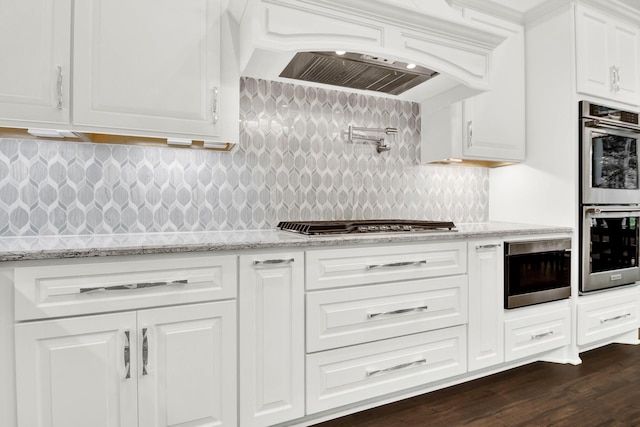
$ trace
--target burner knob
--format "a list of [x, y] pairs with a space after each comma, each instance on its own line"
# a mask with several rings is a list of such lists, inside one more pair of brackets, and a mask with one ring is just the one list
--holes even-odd
[[368, 231], [378, 231], [379, 229], [379, 227], [375, 225], [372, 225], [368, 227]]
[[366, 226], [361, 225], [357, 227], [357, 230], [360, 232], [366, 232], [368, 231], [368, 227]]
[[393, 225], [389, 227], [391, 228], [391, 230], [395, 231], [399, 231], [401, 229], [399, 225]]
[[403, 225], [402, 228], [404, 231], [412, 231], [412, 228], [414, 228], [410, 225]]

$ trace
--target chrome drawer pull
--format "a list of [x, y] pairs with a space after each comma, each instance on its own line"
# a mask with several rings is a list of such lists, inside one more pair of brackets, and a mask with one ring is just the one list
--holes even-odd
[[611, 318], [603, 319], [600, 320], [600, 324], [604, 324], [605, 323], [622, 319], [629, 317], [631, 317], [631, 313], [627, 313], [625, 314], [616, 316]]
[[540, 339], [553, 335], [554, 333], [553, 331], [549, 331], [547, 332], [534, 335], [531, 336], [531, 340], [536, 340]]
[[145, 288], [154, 287], [175, 285], [188, 284], [188, 279], [181, 279], [183, 280], [178, 280], [162, 282], [147, 282], [130, 284], [109, 286], [105, 287], [85, 288], [80, 288], [78, 292], [83, 293], [98, 292], [116, 290], [125, 290]]
[[124, 353], [123, 351], [125, 369], [126, 373], [125, 374], [125, 379], [130, 379], [130, 331], [124, 331], [125, 338]]
[[59, 110], [63, 110], [63, 71], [61, 66], [57, 66], [57, 79], [56, 84], [57, 98], [58, 96], [56, 108]]
[[213, 124], [217, 124], [218, 120], [218, 88], [214, 87], [211, 92], [212, 100], [212, 122]]
[[142, 349], [142, 360], [143, 362], [142, 375], [148, 375], [148, 369], [147, 371], [148, 363], [148, 359], [149, 343], [148, 339], [147, 328], [143, 328], [142, 331], [143, 340]]
[[294, 262], [294, 258], [290, 258], [288, 259], [275, 259], [261, 260], [257, 260], [253, 261], [253, 265], [255, 266], [262, 265], [272, 265], [285, 264], [289, 264]]
[[376, 375], [388, 373], [407, 368], [423, 365], [427, 363], [426, 357], [419, 360], [402, 364], [388, 368], [384, 369], [367, 371], [365, 376], [370, 377]]
[[420, 312], [428, 310], [428, 306], [421, 306], [419, 307], [411, 308], [395, 310], [394, 311], [374, 313], [368, 313], [367, 315], [367, 319], [372, 319], [380, 316], [393, 315], [409, 313], [414, 312]]
[[486, 244], [484, 245], [478, 245], [476, 246], [476, 250], [481, 250], [492, 249], [497, 248], [501, 246], [500, 244]]
[[416, 266], [420, 265], [427, 264], [427, 260], [422, 260], [418, 261], [397, 262], [393, 263], [381, 264], [367, 265], [366, 268], [367, 270], [372, 269], [381, 268], [385, 268], [389, 267], [392, 268], [409, 266], [416, 265]]

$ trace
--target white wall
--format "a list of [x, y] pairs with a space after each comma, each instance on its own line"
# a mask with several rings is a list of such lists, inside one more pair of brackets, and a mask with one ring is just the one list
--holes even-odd
[[578, 185], [578, 108], [575, 94], [573, 52], [573, 30], [570, 10], [568, 6], [556, 12], [550, 19], [530, 25], [525, 33], [526, 53], [526, 160], [523, 164], [508, 166], [491, 170], [490, 175], [489, 214], [490, 220], [577, 227]]

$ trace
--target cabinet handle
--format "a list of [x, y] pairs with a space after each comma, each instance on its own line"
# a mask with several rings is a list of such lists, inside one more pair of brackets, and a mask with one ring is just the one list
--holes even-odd
[[502, 245], [498, 243], [499, 244], [492, 244], [480, 245], [476, 245], [476, 250], [482, 250], [498, 248]]
[[427, 363], [426, 357], [419, 360], [402, 364], [388, 368], [384, 369], [376, 370], [367, 370], [366, 374], [367, 378], [375, 375], [384, 374], [407, 368], [423, 365]]
[[57, 109], [62, 111], [63, 107], [63, 73], [62, 66], [57, 66], [57, 78], [56, 87], [58, 100], [57, 105]]
[[130, 284], [109, 286], [104, 287], [86, 288], [80, 288], [78, 293], [86, 293], [107, 291], [118, 290], [125, 290], [147, 288], [152, 287], [167, 286], [184, 284], [188, 284], [188, 279], [181, 279], [183, 280], [178, 280], [162, 282], [147, 282]]
[[553, 335], [554, 333], [553, 331], [543, 332], [545, 333], [536, 334], [531, 336], [531, 340], [537, 340]]
[[255, 266], [264, 265], [271, 265], [286, 264], [290, 264], [294, 262], [294, 258], [291, 258], [287, 259], [277, 259], [257, 260], [253, 261], [253, 265]]
[[367, 319], [372, 319], [380, 316], [393, 315], [403, 314], [413, 312], [420, 312], [429, 310], [427, 305], [413, 308], [402, 309], [386, 312], [372, 313], [368, 313], [367, 315]]
[[142, 375], [148, 375], [147, 366], [148, 368], [148, 352], [149, 348], [148, 335], [148, 329], [143, 327], [142, 332], [143, 339], [142, 350], [142, 358], [143, 364], [142, 371]]
[[400, 262], [380, 264], [367, 265], [366, 268], [367, 270], [379, 268], [394, 268], [407, 266], [427, 264], [427, 260], [421, 260], [417, 261], [414, 261]]
[[620, 79], [619, 72], [619, 67], [617, 66], [612, 66], [610, 67], [611, 79], [611, 91], [615, 93], [619, 91], [620, 87], [619, 83]]
[[467, 146], [468, 148], [472, 146], [473, 142], [473, 121], [468, 121], [467, 124]]
[[125, 379], [130, 379], [130, 331], [124, 331], [125, 340], [124, 351], [123, 351], [125, 371]]
[[213, 124], [217, 124], [218, 120], [218, 89], [219, 88], [215, 87], [212, 90], [212, 120]]
[[600, 320], [600, 324], [604, 324], [608, 322], [614, 321], [626, 318], [631, 317], [631, 313], [624, 313], [626, 314], [619, 315], [609, 318]]

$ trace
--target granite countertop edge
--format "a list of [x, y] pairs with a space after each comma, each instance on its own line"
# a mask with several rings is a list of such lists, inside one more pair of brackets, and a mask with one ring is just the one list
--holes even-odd
[[69, 236], [32, 236], [0, 237], [0, 262], [31, 260], [62, 259], [133, 255], [250, 250], [263, 249], [306, 248], [353, 245], [391, 244], [396, 243], [445, 241], [478, 238], [505, 238], [509, 236], [572, 233], [571, 227], [495, 222], [457, 224], [456, 231], [421, 232], [409, 233], [383, 233], [358, 235], [316, 236], [306, 236], [278, 230], [238, 230], [203, 232], [181, 232], [99, 235]]

